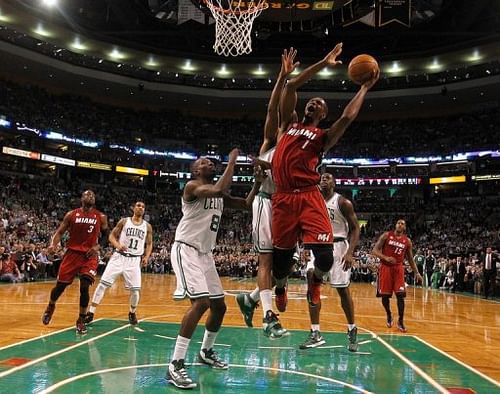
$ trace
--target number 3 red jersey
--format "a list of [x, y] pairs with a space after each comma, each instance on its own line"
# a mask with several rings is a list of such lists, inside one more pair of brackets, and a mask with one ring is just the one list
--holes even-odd
[[395, 258], [398, 264], [403, 265], [407, 250], [408, 250], [410, 243], [409, 239], [404, 235], [397, 235], [392, 231], [388, 231], [387, 237], [383, 246], [382, 253], [386, 256]]
[[326, 134], [324, 130], [311, 126], [306, 126], [299, 122], [295, 122], [290, 125], [288, 129], [283, 135], [277, 145], [272, 162], [272, 170], [273, 178], [278, 190], [290, 191], [296, 189], [315, 185], [319, 184], [320, 176], [317, 169], [320, 163], [326, 139]]
[[93, 208], [88, 211], [85, 211], [81, 208], [73, 210], [70, 214], [70, 224], [68, 229], [70, 236], [66, 244], [67, 248], [79, 252], [86, 252], [96, 245], [100, 233], [101, 219], [101, 212]]

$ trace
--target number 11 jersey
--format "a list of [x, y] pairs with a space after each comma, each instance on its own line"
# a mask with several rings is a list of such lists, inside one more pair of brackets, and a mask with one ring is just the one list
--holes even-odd
[[144, 254], [144, 250], [147, 232], [147, 223], [144, 219], [140, 225], [134, 225], [131, 217], [128, 217], [122, 229], [119, 240], [120, 244], [127, 246], [127, 253], [134, 256], [141, 256]]

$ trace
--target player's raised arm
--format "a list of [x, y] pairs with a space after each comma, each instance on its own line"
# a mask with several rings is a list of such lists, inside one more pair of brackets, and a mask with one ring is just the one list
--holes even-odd
[[287, 82], [284, 88], [280, 101], [280, 112], [281, 116], [280, 135], [278, 135], [278, 139], [291, 121], [295, 110], [297, 99], [297, 90], [314, 76], [318, 72], [326, 66], [334, 66], [342, 62], [336, 59], [342, 53], [342, 43], [338, 43], [331, 52], [326, 55], [323, 59], [303, 70], [300, 74]]
[[354, 211], [352, 202], [345, 198], [341, 198], [340, 209], [343, 215], [346, 219], [349, 227], [349, 247], [345, 255], [344, 260], [344, 269], [347, 270], [352, 267], [354, 262], [353, 257], [353, 253], [359, 241], [360, 235], [360, 228], [358, 220], [356, 215]]
[[297, 52], [292, 46], [288, 51], [285, 49], [281, 57], [281, 67], [268, 104], [264, 130], [264, 138], [260, 150], [260, 154], [262, 154], [269, 150], [276, 142], [279, 125], [279, 104], [281, 95], [287, 76], [292, 73], [299, 64], [299, 62], [294, 62]]
[[108, 239], [110, 244], [118, 251], [122, 252], [126, 252], [127, 250], [127, 245], [120, 244], [119, 242], [119, 238], [124, 225], [127, 219], [126, 218], [122, 218], [113, 229], [110, 233]]
[[70, 212], [67, 212], [63, 220], [52, 237], [51, 240], [50, 244], [48, 247], [48, 252], [49, 254], [53, 254], [57, 247], [60, 243], [62, 235], [69, 229], [70, 223], [70, 219], [72, 212], [73, 211], [68, 211]]
[[239, 149], [233, 149], [229, 155], [228, 163], [224, 172], [220, 179], [215, 184], [209, 183], [203, 183], [203, 181], [196, 172], [199, 171], [196, 167], [193, 168], [193, 172], [197, 179], [188, 182], [185, 187], [183, 193], [183, 197], [185, 201], [191, 201], [197, 198], [210, 197], [222, 197], [229, 187], [232, 181], [237, 158], [239, 154]]
[[374, 247], [372, 250], [371, 254], [377, 257], [382, 261], [392, 264], [396, 263], [396, 261], [394, 257], [390, 256], [385, 256], [382, 251], [383, 246], [388, 236], [388, 232], [384, 232], [379, 238]]
[[361, 86], [358, 92], [344, 109], [344, 110], [341, 116], [330, 128], [326, 130], [327, 134], [327, 141], [325, 145], [324, 152], [328, 151], [336, 144], [350, 124], [356, 119], [363, 104], [367, 93], [374, 85], [379, 78], [380, 72], [378, 71], [373, 74], [372, 78]]
[[147, 226], [146, 245], [145, 252], [141, 261], [141, 265], [142, 267], [146, 267], [149, 259], [151, 255], [153, 248], [153, 232], [151, 224], [148, 223]]
[[408, 247], [406, 253], [406, 257], [410, 265], [415, 276], [415, 283], [422, 283], [422, 278], [419, 272], [415, 262], [414, 260], [413, 249], [413, 245], [412, 241], [408, 238]]

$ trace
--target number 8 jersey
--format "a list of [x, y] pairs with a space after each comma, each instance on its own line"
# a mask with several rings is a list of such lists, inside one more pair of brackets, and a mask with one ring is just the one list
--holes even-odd
[[127, 246], [127, 253], [134, 256], [142, 256], [144, 253], [144, 248], [146, 239], [147, 231], [147, 222], [143, 219], [141, 225], [135, 225], [133, 222], [131, 217], [128, 217], [122, 229], [119, 240], [119, 243]]
[[191, 201], [186, 201], [182, 198], [182, 211], [183, 215], [177, 227], [175, 235], [175, 241], [183, 243], [193, 247], [202, 253], [208, 253], [212, 251], [216, 243], [216, 239], [219, 227], [223, 209], [223, 198], [207, 198], [201, 198]]

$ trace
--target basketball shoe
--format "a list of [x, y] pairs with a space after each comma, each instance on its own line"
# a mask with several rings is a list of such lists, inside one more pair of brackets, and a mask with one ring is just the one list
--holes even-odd
[[168, 382], [179, 388], [184, 389], [193, 389], [198, 385], [188, 376], [183, 359], [179, 360], [173, 360], [168, 366], [166, 378]]
[[280, 338], [288, 334], [288, 331], [282, 327], [276, 314], [270, 310], [266, 312], [266, 316], [263, 320], [263, 329], [264, 335], [272, 339]]
[[84, 322], [86, 323], [84, 324], [90, 324], [94, 319], [94, 313], [90, 312], [87, 312], [85, 316]]
[[393, 321], [392, 316], [390, 313], [389, 315], [387, 315], [386, 325], [389, 329], [390, 328], [393, 326]]
[[311, 330], [309, 336], [306, 341], [299, 346], [300, 349], [305, 349], [314, 348], [323, 345], [325, 342], [324, 338], [321, 335], [319, 331], [315, 330], [315, 331]]
[[128, 319], [130, 324], [132, 325], [136, 325], [138, 324], [138, 320], [135, 312], [129, 312], [128, 315]]
[[258, 307], [258, 302], [256, 302], [251, 298], [249, 294], [245, 293], [241, 293], [236, 296], [236, 300], [238, 304], [240, 310], [244, 318], [245, 324], [249, 327], [253, 327], [253, 322], [252, 322], [255, 309]]
[[347, 333], [348, 339], [348, 350], [352, 352], [356, 352], [358, 350], [357, 333], [357, 327], [355, 327], [351, 330], [348, 329]]
[[404, 324], [402, 319], [399, 319], [397, 325], [398, 330], [404, 333], [408, 332], [407, 331], [407, 330]]
[[214, 349], [201, 349], [199, 354], [198, 357], [199, 362], [203, 363], [210, 366], [215, 369], [228, 369], [228, 364], [219, 358], [217, 353], [212, 350]]
[[55, 304], [51, 304], [49, 303], [46, 309], [43, 314], [42, 318], [42, 322], [44, 325], [48, 325], [51, 320], [52, 317], [55, 310]]
[[77, 321], [76, 322], [76, 330], [77, 334], [84, 335], [87, 333], [87, 329], [86, 325], [84, 321], [84, 317], [79, 317]]

